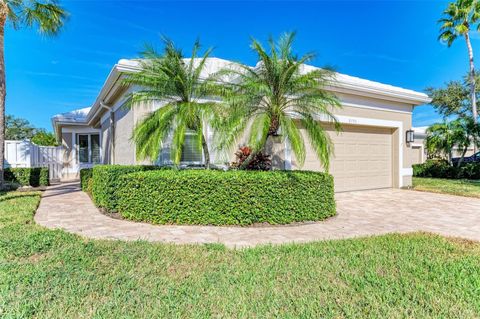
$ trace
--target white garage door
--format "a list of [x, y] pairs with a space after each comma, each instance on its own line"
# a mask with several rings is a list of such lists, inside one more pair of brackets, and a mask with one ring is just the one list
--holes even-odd
[[335, 189], [337, 192], [344, 191], [386, 188], [392, 187], [392, 130], [387, 128], [348, 126], [345, 125], [342, 132], [338, 134], [330, 131], [330, 135], [334, 144], [334, 155], [331, 161], [330, 172], [334, 177], [335, 181]]

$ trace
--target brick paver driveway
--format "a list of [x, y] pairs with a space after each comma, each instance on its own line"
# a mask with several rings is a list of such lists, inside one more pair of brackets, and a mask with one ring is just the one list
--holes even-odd
[[318, 240], [348, 238], [397, 232], [427, 231], [449, 236], [461, 237], [474, 240], [480, 240], [480, 199], [393, 189], [342, 193], [336, 195], [338, 211], [338, 216], [323, 222], [289, 226], [267, 227], [243, 227], [185, 226], [160, 226], [115, 219], [103, 215], [95, 208], [87, 195], [80, 191], [78, 183], [68, 183], [50, 187], [43, 195], [41, 203], [35, 216], [35, 222], [49, 228], [58, 228], [87, 237], [101, 239], [142, 240], [178, 243], [205, 243], [220, 242], [230, 247], [240, 247], [271, 243], [305, 242]]

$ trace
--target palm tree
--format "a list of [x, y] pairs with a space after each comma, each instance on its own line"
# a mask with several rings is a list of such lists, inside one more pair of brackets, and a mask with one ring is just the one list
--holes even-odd
[[340, 106], [339, 102], [335, 96], [325, 91], [324, 86], [333, 80], [333, 72], [325, 69], [306, 69], [304, 64], [312, 60], [315, 55], [310, 53], [298, 58], [292, 51], [292, 45], [296, 33], [284, 33], [277, 42], [270, 38], [268, 52], [258, 40], [253, 39], [251, 46], [259, 61], [254, 68], [239, 65], [222, 71], [217, 74], [217, 78], [227, 77], [236, 79], [225, 96], [228, 114], [227, 119], [218, 130], [218, 147], [223, 150], [231, 150], [239, 136], [248, 129], [248, 144], [252, 151], [249, 156], [241, 165], [240, 169], [246, 168], [259, 152], [263, 152], [269, 138], [280, 135], [283, 141], [288, 140], [299, 164], [303, 165], [306, 153], [304, 140], [296, 121], [298, 120], [305, 129], [308, 137], [314, 149], [324, 168], [328, 170], [330, 156], [332, 152], [332, 144], [328, 135], [318, 121], [320, 117], [324, 120], [333, 122], [336, 129], [340, 129], [339, 124], [331, 112], [332, 108]]
[[434, 124], [427, 129], [426, 146], [430, 154], [446, 155], [449, 163], [452, 163], [452, 156], [454, 148], [456, 147], [460, 149], [462, 153], [460, 159], [457, 163], [457, 167], [461, 165], [464, 157], [469, 147], [479, 141], [480, 125], [474, 123], [472, 119], [466, 118], [460, 118], [452, 121]]
[[427, 128], [426, 132], [427, 136], [425, 141], [427, 150], [431, 154], [436, 154], [440, 156], [446, 155], [449, 163], [451, 163], [452, 155], [454, 144], [454, 136], [452, 127], [451, 122], [445, 122], [441, 123], [436, 123]]
[[137, 156], [142, 159], [149, 158], [155, 160], [159, 157], [161, 147], [172, 134], [171, 159], [177, 165], [181, 161], [182, 151], [184, 145], [186, 133], [192, 130], [195, 144], [203, 153], [206, 168], [210, 168], [210, 154], [205, 134], [205, 125], [211, 121], [215, 114], [216, 102], [207, 102], [215, 87], [208, 79], [201, 77], [212, 49], [207, 49], [201, 58], [196, 58], [201, 45], [198, 41], [194, 44], [190, 59], [185, 59], [181, 50], [177, 48], [171, 40], [163, 37], [164, 49], [162, 54], [157, 53], [151, 46], [147, 46], [140, 62], [140, 72], [125, 74], [124, 85], [138, 85], [142, 89], [128, 95], [128, 103], [130, 107], [144, 103], [165, 103], [162, 107], [151, 113], [134, 128], [133, 139], [136, 145]]
[[64, 25], [67, 15], [63, 8], [59, 6], [55, 0], [46, 0], [42, 1], [32, 0], [0, 0], [0, 186], [3, 185], [4, 177], [4, 151], [5, 129], [5, 106], [6, 90], [5, 71], [4, 48], [4, 41], [5, 27], [8, 20], [15, 30], [23, 26], [30, 27], [36, 26], [41, 33], [51, 36], [56, 35]]
[[439, 39], [447, 43], [449, 48], [458, 37], [464, 37], [467, 47], [469, 59], [469, 68], [470, 66], [469, 78], [471, 102], [472, 111], [474, 122], [477, 123], [477, 118], [476, 91], [474, 60], [473, 50], [470, 39], [470, 31], [473, 29], [478, 31], [480, 27], [478, 21], [480, 17], [480, 3], [476, 0], [457, 0], [456, 2], [450, 3], [445, 11], [443, 12], [444, 18], [440, 19], [438, 23], [441, 23]]
[[479, 146], [480, 136], [480, 126], [478, 123], [474, 123], [473, 119], [461, 117], [456, 120], [452, 122], [452, 126], [454, 133], [454, 138], [456, 147], [461, 150], [460, 160], [456, 163], [459, 168], [463, 162], [466, 153], [469, 147], [473, 145], [475, 149]]

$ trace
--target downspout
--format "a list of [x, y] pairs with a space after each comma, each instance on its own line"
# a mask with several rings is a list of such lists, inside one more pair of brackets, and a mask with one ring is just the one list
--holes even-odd
[[100, 105], [101, 107], [106, 109], [109, 113], [110, 114], [109, 127], [109, 132], [111, 144], [110, 155], [110, 159], [111, 159], [109, 164], [115, 164], [115, 128], [114, 113], [112, 107], [101, 102]]

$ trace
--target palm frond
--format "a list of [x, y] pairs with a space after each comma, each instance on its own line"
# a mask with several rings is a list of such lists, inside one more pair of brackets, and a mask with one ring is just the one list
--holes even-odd
[[28, 3], [24, 1], [20, 4], [13, 2], [14, 6], [10, 7], [13, 9], [17, 8], [17, 10], [10, 16], [15, 18], [17, 24], [22, 23], [29, 27], [37, 26], [40, 33], [51, 36], [57, 35], [60, 30], [64, 25], [68, 17], [67, 12], [55, 1], [39, 1], [33, 0]]
[[171, 159], [176, 166], [180, 163], [182, 155], [184, 142], [185, 142], [185, 137], [187, 129], [186, 125], [183, 124], [185, 123], [177, 123], [174, 129], [173, 134], [171, 146]]
[[162, 144], [164, 144], [169, 133], [172, 129], [174, 125], [176, 113], [176, 105], [172, 104], [168, 104], [150, 114], [144, 119], [139, 122], [134, 129], [132, 138], [136, 146], [136, 150], [137, 156], [141, 159], [149, 158], [155, 161], [159, 156]]
[[287, 139], [298, 162], [302, 167], [305, 161], [306, 151], [305, 144], [301, 133], [296, 123], [291, 117], [287, 116], [282, 116], [280, 120], [281, 121], [283, 136], [283, 140]]
[[268, 114], [263, 113], [256, 116], [253, 120], [250, 128], [249, 137], [249, 145], [255, 153], [256, 152], [261, 151], [265, 145], [268, 137], [268, 133], [270, 125], [270, 118]]
[[311, 145], [324, 168], [328, 171], [330, 163], [330, 158], [333, 154], [333, 145], [329, 136], [323, 128], [318, 121], [316, 121], [311, 115], [307, 113], [303, 113], [300, 121], [305, 128]]

